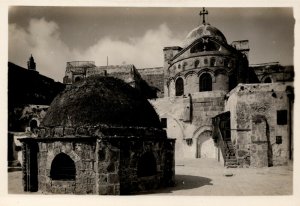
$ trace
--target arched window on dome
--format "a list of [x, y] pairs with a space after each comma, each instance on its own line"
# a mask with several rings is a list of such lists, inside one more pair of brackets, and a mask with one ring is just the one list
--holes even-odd
[[137, 169], [137, 176], [140, 177], [144, 177], [156, 175], [157, 171], [157, 165], [156, 160], [152, 152], [145, 152], [140, 158], [138, 162]]
[[269, 77], [268, 77], [264, 79], [264, 83], [272, 83], [272, 79]]
[[63, 153], [59, 153], [53, 160], [51, 166], [50, 176], [52, 180], [75, 180], [76, 173], [76, 169], [74, 161], [67, 155]]
[[199, 85], [200, 88], [199, 89], [200, 92], [205, 91], [212, 91], [212, 78], [210, 74], [206, 73], [205, 73], [200, 76]]
[[178, 78], [176, 81], [175, 86], [176, 93], [175, 94], [176, 96], [180, 96], [183, 95], [184, 91], [184, 85], [183, 80], [182, 78]]
[[189, 50], [191, 51], [189, 52], [194, 53], [208, 51], [218, 51], [220, 49], [220, 45], [219, 45], [212, 41], [207, 41], [203, 42], [199, 42]]

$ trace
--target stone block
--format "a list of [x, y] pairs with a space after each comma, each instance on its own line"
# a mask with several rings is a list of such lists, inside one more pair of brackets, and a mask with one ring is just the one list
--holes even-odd
[[71, 136], [75, 135], [75, 129], [73, 128], [66, 127], [64, 130], [64, 136]]
[[54, 128], [54, 137], [62, 137], [63, 135], [63, 128], [61, 127], [57, 127], [59, 128]]
[[108, 182], [108, 175], [106, 174], [99, 174], [99, 182], [100, 186], [102, 184], [107, 184]]
[[108, 177], [108, 182], [111, 184], [119, 183], [119, 175], [117, 174], [109, 174]]

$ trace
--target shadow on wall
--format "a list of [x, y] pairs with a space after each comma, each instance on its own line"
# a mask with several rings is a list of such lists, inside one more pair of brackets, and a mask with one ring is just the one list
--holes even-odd
[[184, 175], [175, 175], [175, 186], [161, 189], [155, 190], [139, 193], [137, 194], [146, 194], [165, 193], [172, 193], [173, 191], [184, 190], [192, 189], [201, 187], [207, 185], [214, 185], [211, 183], [212, 179], [207, 178], [198, 176]]

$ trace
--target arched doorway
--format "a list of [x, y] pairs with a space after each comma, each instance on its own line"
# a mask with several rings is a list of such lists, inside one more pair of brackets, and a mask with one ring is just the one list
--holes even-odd
[[63, 153], [59, 153], [53, 160], [51, 166], [50, 176], [52, 180], [75, 180], [76, 174], [76, 169], [74, 161], [67, 155]]
[[138, 162], [137, 171], [137, 176], [139, 177], [143, 177], [156, 175], [156, 166], [157, 168], [156, 160], [154, 156], [151, 152], [145, 152], [140, 158]]
[[183, 95], [184, 91], [184, 87], [183, 80], [182, 78], [178, 78], [176, 81], [175, 86], [176, 94], [174, 95], [179, 96]]
[[270, 77], [268, 77], [264, 79], [264, 83], [272, 83], [272, 81]]
[[199, 89], [200, 93], [202, 91], [212, 91], [212, 78], [210, 74], [206, 73], [205, 73], [200, 76], [199, 85], [200, 88]]
[[202, 132], [197, 139], [197, 143], [196, 158], [215, 158], [216, 156], [216, 148], [214, 144], [214, 142], [212, 138], [212, 132], [207, 130], [203, 132]]

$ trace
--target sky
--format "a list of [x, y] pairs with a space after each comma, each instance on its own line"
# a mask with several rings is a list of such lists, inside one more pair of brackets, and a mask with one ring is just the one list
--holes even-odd
[[[133, 64], [138, 68], [163, 66], [163, 48], [167, 46], [182, 46], [187, 34], [202, 22], [199, 13], [202, 8], [184, 8], [180, 7], [174, 8], [128, 7], [62, 7], [14, 6], [9, 8], [8, 25], [8, 61], [26, 68], [28, 59], [32, 53], [37, 65], [37, 70], [42, 74], [61, 82], [65, 73], [66, 61], [95, 61], [97, 66], [107, 65], [107, 56], [110, 65]], [[207, 8], [209, 13], [205, 20], [222, 32], [229, 43], [236, 40], [249, 40], [250, 51], [249, 56], [250, 64], [264, 63], [277, 61], [284, 65], [293, 65], [294, 29], [295, 22], [292, 8]]]

